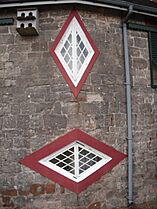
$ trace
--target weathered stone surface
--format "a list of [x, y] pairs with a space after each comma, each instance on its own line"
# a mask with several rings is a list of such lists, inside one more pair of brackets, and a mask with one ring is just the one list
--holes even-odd
[[6, 116], [8, 117], [4, 117], [3, 122], [3, 129], [15, 129], [16, 127], [16, 122], [17, 124], [16, 117], [14, 116]]
[[61, 115], [47, 114], [48, 115], [44, 115], [44, 124], [45, 128], [54, 130], [55, 128], [56, 130], [56, 127], [60, 129], [65, 128], [67, 123], [67, 121], [66, 117]]
[[29, 125], [30, 119], [29, 115], [19, 115], [17, 118], [17, 129], [21, 130], [19, 129], [24, 130], [28, 130], [29, 129]]
[[[133, 146], [133, 180], [135, 205], [127, 207], [127, 160], [125, 160], [81, 193], [77, 195], [67, 189], [62, 187], [19, 163], [20, 159], [49, 143], [59, 136], [74, 128], [79, 128], [118, 150], [127, 153], [127, 134], [126, 91], [124, 68], [123, 43], [120, 13], [100, 8], [98, 10], [94, 7], [75, 5], [100, 54], [93, 66], [77, 98], [74, 97], [50, 54], [49, 50], [73, 7], [66, 5], [51, 6], [40, 7], [39, 16], [39, 36], [20, 36], [16, 30], [16, 26], [10, 26], [0, 27], [0, 160], [0, 209], [7, 209], [128, 209], [156, 209], [157, 186], [157, 130], [157, 100], [156, 91], [150, 87], [150, 73], [148, 41], [148, 34], [145, 32], [129, 30], [129, 51], [131, 75]], [[1, 10], [0, 17], [9, 16], [16, 17], [16, 10], [11, 9], [6, 11]]]
[[2, 26], [4, 27], [0, 27], [0, 33], [6, 33], [6, 35], [9, 31], [8, 30], [8, 26]]
[[14, 44], [14, 38], [13, 34], [7, 34], [3, 35], [0, 35], [1, 44]]
[[6, 47], [7, 49], [6, 45], [0, 45], [0, 54], [4, 54], [6, 51]]
[[101, 206], [100, 202], [96, 202], [94, 203], [87, 208], [89, 209], [100, 209], [101, 207]]
[[2, 124], [3, 120], [1, 116], [0, 118], [0, 131], [2, 128]]

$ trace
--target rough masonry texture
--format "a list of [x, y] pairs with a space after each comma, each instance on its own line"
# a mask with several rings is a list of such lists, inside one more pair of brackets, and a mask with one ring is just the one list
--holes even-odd
[[[0, 160], [0, 209], [104, 209], [127, 208], [127, 158], [96, 182], [91, 185], [84, 191], [78, 195], [49, 180], [19, 163], [20, 159], [49, 143], [59, 136], [66, 133], [74, 128], [78, 128], [107, 144], [122, 152], [127, 153], [127, 125], [124, 64], [124, 58], [121, 21], [121, 13], [90, 7], [81, 7], [75, 6], [93, 40], [100, 52], [99, 56], [77, 98], [74, 97], [51, 56], [49, 50], [73, 7], [69, 6], [57, 6], [39, 7], [39, 36], [21, 37], [16, 30], [16, 20], [13, 26], [0, 26]], [[131, 208], [148, 208], [157, 209], [157, 98], [156, 91], [150, 87], [150, 74], [148, 41], [147, 32], [129, 31], [129, 47], [132, 85], [133, 147], [133, 169], [134, 201], [136, 205]], [[2, 10], [0, 12], [0, 18], [12, 17], [16, 19], [16, 9]]]

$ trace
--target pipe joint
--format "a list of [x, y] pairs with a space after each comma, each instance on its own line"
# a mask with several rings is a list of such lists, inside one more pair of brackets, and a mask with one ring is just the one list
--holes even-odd
[[132, 85], [129, 81], [129, 84], [128, 82], [124, 82], [125, 85], [133, 86]]
[[127, 138], [129, 137], [125, 138], [130, 141], [132, 141], [132, 138]]
[[135, 6], [131, 4], [129, 7], [128, 12], [126, 16], [123, 20], [122, 23], [127, 23], [129, 19], [133, 12], [133, 7]]

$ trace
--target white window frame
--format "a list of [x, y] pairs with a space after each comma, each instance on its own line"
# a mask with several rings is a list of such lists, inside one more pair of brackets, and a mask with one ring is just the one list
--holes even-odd
[[[77, 87], [84, 73], [94, 54], [94, 51], [86, 36], [79, 23], [75, 17], [74, 16], [70, 23], [62, 37], [57, 46], [55, 50], [55, 52], [58, 58], [62, 64], [65, 69], [65, 70], [72, 82], [75, 87]], [[65, 43], [69, 36], [69, 35], [72, 31], [72, 50], [73, 68], [71, 73], [71, 69], [70, 71], [68, 64], [65, 61], [61, 54], [61, 51], [64, 46]], [[78, 33], [81, 38], [82, 41], [88, 51], [88, 54], [78, 73], [77, 70], [77, 58], [78, 60], [77, 53], [77, 48], [76, 33]]]
[[[92, 147], [89, 146], [79, 141], [76, 141], [55, 152], [40, 160], [39, 159], [39, 163], [59, 173], [72, 180], [76, 182], [79, 182], [83, 180], [89, 176], [107, 163], [113, 159], [109, 156], [104, 154], [105, 153], [100, 152]], [[75, 166], [74, 167], [75, 171], [75, 175], [56, 165], [49, 161], [54, 158], [58, 155], [63, 153], [64, 151], [68, 150], [73, 147], [74, 147], [74, 162]], [[79, 166], [78, 151], [78, 147], [81, 147], [86, 150], [101, 158], [101, 160], [93, 165], [88, 169], [83, 172], [84, 173], [79, 174]]]

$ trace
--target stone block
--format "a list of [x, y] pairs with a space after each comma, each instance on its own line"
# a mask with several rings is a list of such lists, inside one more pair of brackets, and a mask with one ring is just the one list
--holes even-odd
[[93, 130], [94, 129], [95, 131], [96, 127], [96, 123], [94, 118], [90, 116], [86, 116], [84, 120], [85, 120], [85, 128], [88, 129]]
[[24, 130], [28, 130], [29, 128], [30, 123], [30, 119], [29, 115], [18, 115], [17, 118], [17, 129], [21, 130], [19, 129]]
[[4, 196], [3, 198], [2, 196], [3, 206], [4, 208], [9, 207], [14, 207], [14, 205], [10, 197], [6, 196]]
[[4, 118], [0, 117], [0, 130], [2, 130], [2, 127], [3, 119]]
[[28, 139], [21, 137], [14, 137], [13, 139], [12, 137], [13, 145], [15, 148], [24, 148], [29, 149], [30, 148], [30, 144], [29, 139]]
[[116, 127], [126, 127], [126, 114], [116, 114], [114, 115], [115, 123]]
[[52, 114], [46, 114], [43, 116], [44, 120], [44, 125], [46, 129], [51, 129], [53, 130], [57, 128], [58, 129], [66, 128], [67, 122], [67, 118], [65, 116]]
[[5, 53], [7, 49], [7, 45], [1, 45], [1, 42], [0, 44], [0, 54], [4, 54]]
[[89, 114], [95, 113], [100, 111], [98, 105], [95, 103], [81, 103], [80, 106], [80, 113]]
[[88, 94], [87, 97], [87, 101], [88, 103], [97, 102], [103, 102], [103, 97], [99, 94]]
[[0, 58], [0, 61], [3, 62], [7, 62], [9, 59], [10, 54], [8, 52], [4, 52]]
[[30, 97], [31, 101], [32, 102], [44, 102], [46, 97], [48, 97], [48, 96], [50, 92], [50, 90], [49, 86], [45, 85], [41, 86], [35, 86], [28, 88], [27, 87], [26, 96], [27, 94], [29, 99]]
[[40, 115], [31, 115], [30, 118], [30, 129], [35, 129], [36, 130], [45, 128], [44, 127], [43, 117]]
[[41, 41], [43, 42], [39, 41], [41, 42], [32, 43], [32, 47], [31, 45], [32, 51], [41, 51], [39, 52], [44, 51], [48, 51], [48, 49], [47, 42]]
[[2, 35], [1, 33], [0, 38], [0, 44], [6, 44], [6, 45], [10, 44], [14, 44], [14, 36], [12, 34], [8, 34]]
[[38, 184], [35, 184], [31, 185], [31, 186], [30, 190], [33, 195], [35, 196], [40, 195], [45, 193], [44, 189], [44, 185]]
[[20, 104], [18, 103], [19, 104], [14, 103], [16, 104], [11, 104], [11, 110], [10, 110], [12, 115], [16, 115], [20, 114]]
[[10, 28], [8, 26], [4, 26], [2, 27], [1, 25], [0, 30], [0, 34], [5, 33], [7, 34], [9, 31], [8, 29]]
[[53, 194], [55, 191], [55, 184], [50, 183], [45, 185], [44, 184], [45, 193], [49, 194]]
[[16, 52], [20, 53], [21, 51], [24, 52], [29, 52], [30, 50], [30, 45], [28, 44], [20, 44], [20, 46], [17, 42], [17, 44], [11, 45], [8, 46], [8, 51], [11, 53], [18, 53]]
[[[23, 101], [25, 102], [21, 102], [20, 105], [20, 113], [24, 115], [30, 115], [34, 113], [35, 111], [34, 103], [32, 103], [28, 101]], [[28, 98], [29, 100], [29, 97]]]
[[84, 127], [84, 121], [85, 119], [83, 115], [79, 114], [71, 114], [73, 115], [69, 115], [67, 119], [67, 127], [70, 128], [80, 128], [80, 129]]
[[16, 116], [7, 116], [3, 118], [2, 130], [3, 129], [16, 129], [17, 124], [17, 120]]
[[26, 196], [30, 195], [30, 186], [28, 186], [28, 185], [23, 187], [23, 185], [20, 185], [18, 188], [19, 197], [20, 196]]
[[64, 114], [75, 114], [79, 113], [80, 105], [80, 103], [78, 102], [72, 102], [68, 103], [65, 103], [62, 108], [63, 115]]
[[147, 39], [145, 38], [140, 37], [136, 37], [135, 39], [134, 37], [134, 42], [135, 46], [140, 48], [143, 49], [147, 47]]
[[18, 209], [25, 208], [23, 209], [27, 208], [27, 198], [26, 198], [23, 196], [18, 196], [12, 200], [14, 204], [14, 208], [18, 208], [16, 209], [20, 208]]
[[100, 202], [97, 202], [93, 203], [89, 206], [88, 205], [88, 209], [101, 209], [101, 203]]
[[148, 60], [141, 58], [135, 58], [133, 59], [133, 63], [132, 67], [135, 69], [139, 69], [140, 70], [141, 69], [142, 70], [146, 68], [148, 68]]
[[62, 199], [62, 203], [65, 207], [66, 208], [70, 207], [74, 207], [74, 208], [78, 206], [78, 204], [77, 195], [74, 193], [69, 193], [68, 195], [68, 193], [64, 195], [65, 197], [66, 198]]
[[32, 173], [30, 171], [29, 173], [23, 172], [19, 172], [21, 173], [17, 174], [14, 180], [14, 184], [19, 186], [23, 186], [32, 185], [34, 181], [34, 177]]
[[1, 193], [2, 195], [9, 196], [17, 196], [17, 190], [15, 189], [5, 189], [7, 190], [2, 190]]

